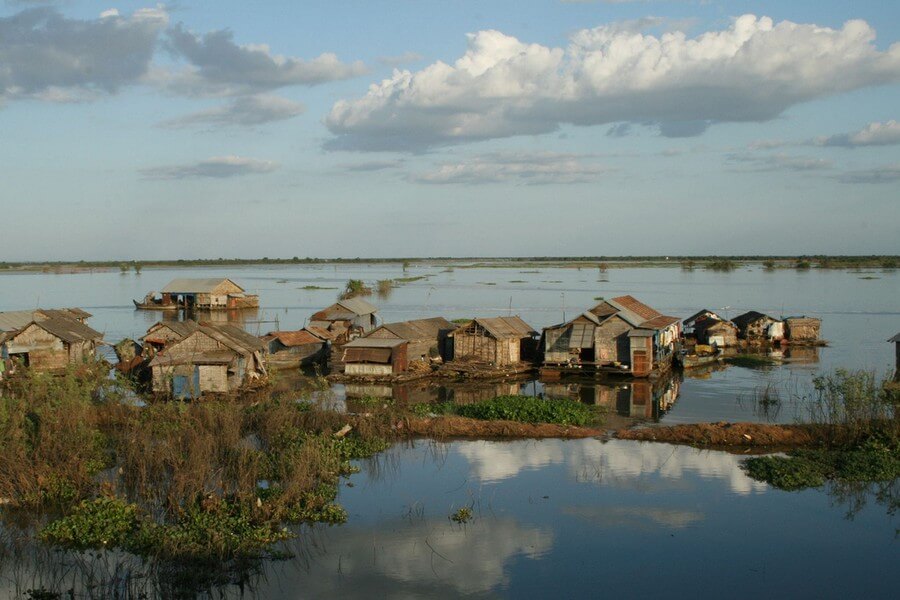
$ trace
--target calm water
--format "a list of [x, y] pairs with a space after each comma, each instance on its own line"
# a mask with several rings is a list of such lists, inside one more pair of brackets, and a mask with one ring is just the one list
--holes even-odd
[[[900, 586], [898, 519], [888, 513], [884, 491], [832, 487], [789, 493], [750, 480], [740, 468], [741, 456], [664, 445], [592, 440], [499, 442], [477, 441], [399, 445], [368, 462], [341, 488], [339, 500], [351, 514], [346, 526], [298, 528], [291, 560], [269, 563], [245, 579], [242, 596], [263, 598], [352, 597], [595, 597], [608, 593], [637, 597], [894, 597]], [[449, 399], [465, 402], [502, 392], [565, 395], [608, 406], [615, 415], [673, 422], [764, 419], [747, 399], [767, 383], [802, 395], [814, 374], [843, 366], [887, 372], [893, 365], [893, 348], [884, 341], [900, 329], [900, 274], [895, 272], [793, 271], [765, 272], [757, 268], [722, 274], [674, 269], [538, 269], [455, 269], [366, 265], [224, 269], [147, 270], [140, 274], [0, 274], [0, 310], [78, 305], [95, 314], [90, 325], [105, 332], [108, 340], [140, 336], [160, 315], [132, 310], [131, 301], [177, 277], [229, 276], [260, 296], [262, 307], [244, 326], [255, 334], [278, 326], [298, 329], [315, 310], [333, 302], [338, 290], [302, 291], [305, 285], [341, 288], [349, 278], [380, 279], [428, 275], [394, 290], [388, 298], [372, 297], [385, 321], [439, 315], [451, 318], [517, 313], [538, 329], [593, 305], [595, 297], [631, 294], [666, 313], [685, 318], [704, 306], [733, 316], [750, 308], [779, 315], [804, 314], [821, 317], [830, 347], [793, 357], [772, 369], [723, 368], [657, 384], [649, 392], [657, 402], [649, 408], [634, 384], [548, 384], [527, 380], [481, 386], [416, 384], [374, 387], [335, 386], [335, 402], [352, 410], [354, 397], [377, 394], [415, 401]], [[0, 544], [0, 595], [11, 596], [41, 585], [85, 589], [90, 579], [124, 574], [135, 565], [110, 556], [100, 559], [37, 550], [21, 555], [5, 554]], [[461, 527], [447, 517], [462, 506], [471, 506], [476, 518]], [[787, 400], [775, 420], [793, 421], [801, 408]], [[241, 597], [241, 588], [227, 585], [218, 592]], [[886, 490], [897, 497], [897, 481]]]

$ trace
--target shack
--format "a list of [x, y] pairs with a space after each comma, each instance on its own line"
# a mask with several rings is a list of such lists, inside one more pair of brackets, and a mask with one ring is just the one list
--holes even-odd
[[245, 293], [244, 289], [228, 278], [209, 278], [205, 279], [181, 278], [173, 280], [163, 288], [158, 299], [155, 292], [151, 292], [141, 301], [134, 301], [135, 307], [139, 309], [162, 310], [176, 309], [195, 310], [233, 310], [259, 307], [258, 296]]
[[682, 328], [685, 336], [694, 336], [697, 325], [708, 319], [723, 320], [718, 314], [708, 309], [703, 309], [683, 320]]
[[319, 328], [313, 330], [305, 329], [294, 331], [274, 331], [267, 334], [261, 339], [266, 343], [268, 350], [268, 363], [271, 368], [291, 368], [326, 363], [333, 334]]
[[714, 345], [720, 348], [730, 347], [734, 347], [738, 345], [738, 328], [734, 323], [716, 318], [707, 318], [694, 324], [693, 334], [698, 344], [713, 346]]
[[32, 311], [14, 311], [0, 313], [0, 358], [4, 363], [4, 370], [20, 365], [43, 371], [61, 371], [71, 364], [77, 364], [93, 359], [97, 346], [101, 344], [103, 335], [86, 325], [85, 320], [92, 315], [79, 309], [37, 309]]
[[156, 351], [159, 351], [171, 344], [182, 340], [199, 328], [199, 322], [192, 320], [186, 320], [182, 321], [164, 321], [158, 322], [150, 327], [147, 332], [141, 339], [144, 345]]
[[149, 362], [152, 373], [152, 388], [154, 392], [178, 398], [197, 398], [206, 393], [228, 393], [253, 384], [266, 377], [266, 343], [233, 325], [223, 324], [199, 323], [195, 330], [180, 340], [169, 344]]
[[340, 300], [334, 304], [313, 314], [310, 318], [309, 328], [320, 328], [336, 334], [335, 341], [340, 344], [354, 337], [364, 335], [372, 331], [377, 326], [377, 308], [361, 298], [349, 298], [351, 299]]
[[408, 368], [408, 344], [407, 340], [365, 337], [356, 339], [344, 345], [342, 358], [344, 373], [348, 375], [376, 377], [387, 377], [405, 372]]
[[796, 316], [784, 318], [785, 328], [785, 337], [793, 344], [817, 344], [820, 340], [821, 319], [803, 316]]
[[749, 311], [734, 318], [732, 321], [738, 328], [738, 334], [739, 338], [751, 342], [780, 341], [784, 338], [784, 323], [780, 320], [756, 311]]
[[452, 348], [450, 355], [453, 360], [474, 360], [486, 362], [496, 366], [509, 366], [533, 359], [536, 346], [536, 337], [538, 333], [518, 316], [502, 317], [491, 318], [476, 318], [461, 325], [448, 334]]
[[680, 320], [676, 317], [666, 316], [631, 296], [621, 296], [602, 302], [568, 322], [545, 329], [543, 335], [544, 367], [569, 367], [608, 372], [622, 372], [641, 377], [670, 366], [674, 354], [675, 344], [681, 335]]
[[457, 326], [442, 317], [430, 318], [383, 324], [367, 335], [365, 339], [386, 339], [403, 340], [408, 342], [407, 357], [410, 362], [419, 360], [426, 361], [430, 358], [447, 357], [451, 352], [448, 342], [448, 336]]

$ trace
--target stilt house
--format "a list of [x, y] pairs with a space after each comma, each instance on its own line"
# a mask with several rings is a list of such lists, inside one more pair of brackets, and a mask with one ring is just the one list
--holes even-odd
[[784, 320], [785, 326], [785, 336], [789, 339], [791, 343], [802, 344], [814, 344], [820, 340], [821, 319], [810, 317], [801, 316], [799, 317], [788, 317]]
[[331, 333], [316, 327], [314, 330], [306, 329], [295, 331], [280, 331], [270, 332], [261, 339], [268, 345], [268, 364], [274, 368], [287, 368], [305, 366], [324, 363], [327, 359], [333, 337]]
[[228, 278], [214, 278], [202, 279], [181, 278], [173, 280], [162, 289], [160, 306], [176, 305], [186, 309], [213, 310], [251, 308], [258, 307], [258, 296], [246, 294], [244, 289]]
[[509, 366], [533, 359], [538, 333], [518, 316], [510, 317], [476, 318], [459, 326], [449, 334], [452, 345], [452, 360], [473, 360], [486, 362], [498, 366]]

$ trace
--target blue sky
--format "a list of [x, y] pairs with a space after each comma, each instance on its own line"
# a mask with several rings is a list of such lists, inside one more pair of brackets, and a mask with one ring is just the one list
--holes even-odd
[[900, 253], [900, 4], [889, 2], [560, 1], [532, 2], [180, 2], [175, 4], [18, 1], [0, 4], [0, 215], [4, 241], [0, 260], [314, 256], [327, 257], [385, 256]]

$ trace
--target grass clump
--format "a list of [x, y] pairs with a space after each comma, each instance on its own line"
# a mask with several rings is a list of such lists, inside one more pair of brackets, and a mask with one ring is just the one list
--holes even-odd
[[706, 263], [705, 268], [707, 270], [719, 272], [732, 272], [737, 266], [735, 262], [729, 259], [720, 259], [712, 261]]
[[340, 299], [348, 299], [363, 296], [368, 296], [372, 294], [372, 289], [366, 285], [363, 280], [355, 279], [349, 279], [344, 290], [340, 295]]
[[463, 524], [467, 523], [474, 517], [474, 513], [470, 507], [461, 507], [456, 511], [449, 516], [449, 519], [454, 522], [459, 524]]

